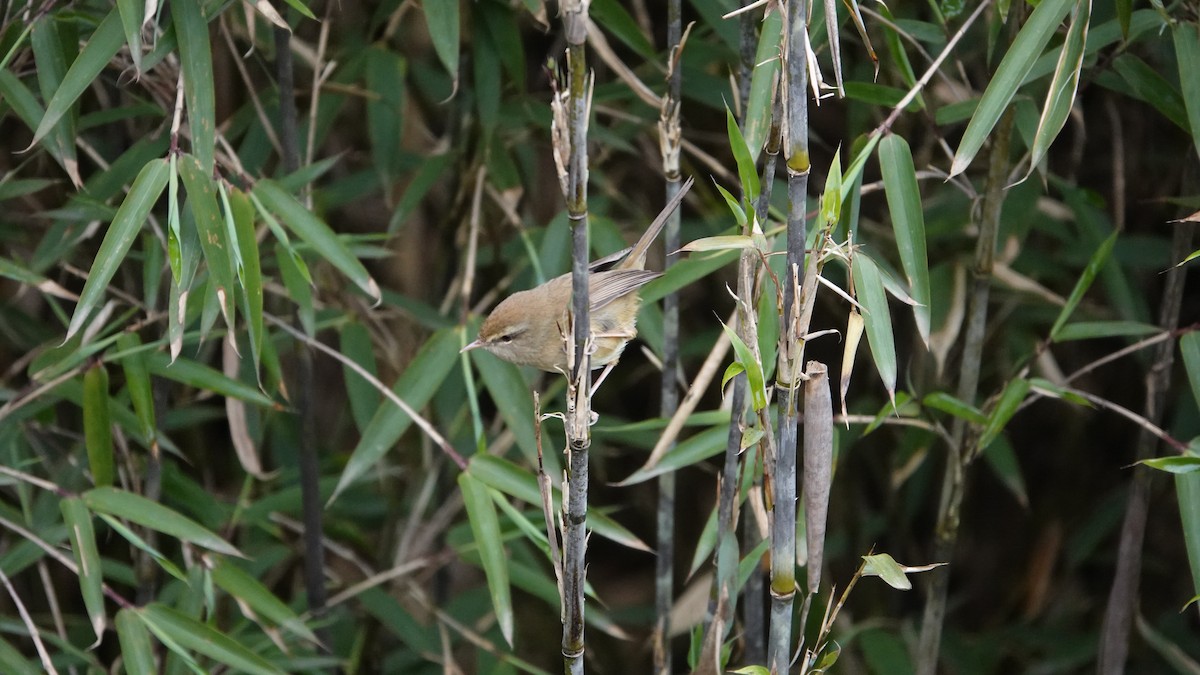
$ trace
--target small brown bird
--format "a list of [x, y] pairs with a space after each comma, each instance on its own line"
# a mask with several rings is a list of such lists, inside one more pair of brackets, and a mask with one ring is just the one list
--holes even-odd
[[[568, 373], [569, 369], [563, 334], [568, 324], [567, 317], [572, 295], [571, 275], [567, 273], [531, 289], [514, 293], [497, 305], [481, 326], [478, 339], [465, 346], [461, 351], [483, 348], [503, 360], [552, 372]], [[593, 369], [614, 365], [627, 343], [636, 336], [636, 321], [640, 302], [639, 289], [662, 274], [644, 269], [648, 249], [693, 183], [689, 178], [626, 255], [610, 269], [596, 270], [620, 256], [611, 256], [592, 263], [589, 278], [590, 321], [594, 347], [590, 362]]]

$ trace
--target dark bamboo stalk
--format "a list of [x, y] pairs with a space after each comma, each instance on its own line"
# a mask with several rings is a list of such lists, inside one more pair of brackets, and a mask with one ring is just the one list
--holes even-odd
[[586, 530], [591, 413], [590, 332], [590, 306], [588, 288], [588, 257], [589, 243], [587, 201], [587, 133], [590, 97], [590, 85], [586, 57], [588, 5], [580, 0], [562, 2], [563, 25], [567, 44], [567, 134], [570, 140], [565, 194], [573, 244], [572, 277], [572, 340], [569, 346], [573, 356], [568, 388], [565, 426], [567, 438], [568, 472], [564, 485], [563, 616], [562, 652], [564, 660], [564, 672], [581, 675], [584, 671], [584, 596], [586, 569]]
[[[989, 289], [993, 272], [996, 241], [1009, 165], [1009, 145], [1014, 115], [1011, 106], [998, 123], [993, 140], [986, 190], [981, 211], [966, 332], [957, 394], [960, 400], [973, 403], [977, 397], [988, 311]], [[952, 430], [953, 440], [942, 485], [933, 562], [950, 562], [956, 542], [964, 488], [963, 481], [964, 471], [970, 460], [967, 448], [969, 426], [960, 418], [956, 418]], [[935, 675], [945, 614], [950, 565], [931, 569], [916, 660], [917, 673], [921, 675]]]
[[788, 673], [790, 663], [793, 601], [796, 589], [796, 505], [797, 501], [796, 458], [798, 422], [800, 407], [800, 337], [798, 330], [801, 310], [797, 290], [805, 273], [805, 244], [807, 236], [807, 190], [810, 165], [807, 123], [807, 67], [804, 48], [807, 29], [807, 1], [792, 0], [788, 3], [785, 42], [785, 86], [780, 95], [786, 96], [784, 149], [788, 174], [789, 208], [787, 238], [786, 270], [783, 279], [783, 299], [776, 382], [778, 439], [773, 474], [774, 501], [772, 511], [771, 625], [768, 646], [768, 663], [772, 674]]
[[[674, 472], [667, 472], [658, 478], [658, 498], [656, 516], [657, 542], [655, 607], [657, 617], [653, 640], [655, 672], [664, 675], [672, 673], [672, 657], [670, 645], [670, 614], [674, 593], [673, 579], [675, 556], [674, 544], [676, 492], [676, 476]], [[680, 117], [681, 75], [678, 65], [682, 36], [681, 0], [668, 0], [668, 89], [660, 112], [659, 131], [664, 175], [667, 181], [665, 198], [668, 203], [680, 190], [680, 156], [681, 140]], [[663, 298], [663, 323], [664, 343], [660, 398], [660, 413], [665, 419], [673, 416], [678, 408], [679, 338], [679, 310], [677, 293], [671, 292]], [[664, 271], [676, 262], [680, 245], [680, 213], [676, 209], [666, 224], [664, 233], [665, 249]]]

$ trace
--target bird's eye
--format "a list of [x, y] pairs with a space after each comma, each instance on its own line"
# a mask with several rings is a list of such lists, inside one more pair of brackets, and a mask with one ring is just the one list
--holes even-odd
[[507, 344], [512, 342], [513, 338], [512, 334], [506, 334], [500, 337], [500, 341]]

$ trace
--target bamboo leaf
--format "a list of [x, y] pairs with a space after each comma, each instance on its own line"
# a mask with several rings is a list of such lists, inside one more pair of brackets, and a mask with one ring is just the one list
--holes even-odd
[[83, 411], [84, 433], [89, 466], [94, 484], [98, 486], [112, 485], [115, 472], [111, 420], [109, 408], [108, 374], [102, 363], [96, 363], [84, 373]]
[[[36, 63], [36, 73], [43, 99], [49, 101], [60, 87], [67, 68], [57, 20], [51, 15], [35, 22], [31, 35], [31, 43]], [[76, 188], [82, 187], [75, 147], [76, 127], [74, 115], [64, 114], [54, 126], [49, 135], [47, 145], [51, 153], [67, 172]]]
[[1071, 25], [1068, 31], [1047, 95], [1035, 135], [1027, 178], [1041, 162], [1050, 146], [1063, 128], [1073, 106], [1077, 91], [1091, 16], [1092, 0], [1077, 0]]
[[761, 189], [754, 157], [744, 138], [731, 109], [727, 107], [726, 112], [727, 132], [728, 138], [738, 169], [739, 180], [746, 200], [752, 204], [757, 200]]
[[172, 0], [171, 7], [183, 80], [192, 152], [205, 175], [211, 176], [214, 166], [216, 117], [212, 57], [207, 19], [202, 14], [200, 0]]
[[474, 540], [478, 547], [492, 602], [502, 634], [509, 645], [513, 644], [513, 609], [504, 542], [499, 537], [501, 531], [497, 514], [487, 486], [471, 474], [469, 470], [459, 474], [458, 479]]
[[138, 612], [145, 624], [160, 640], [171, 641], [183, 649], [197, 652], [231, 668], [235, 672], [253, 675], [280, 675], [284, 672], [253, 652], [231, 637], [172, 608], [157, 602], [141, 608]]
[[1187, 332], [1179, 339], [1179, 345], [1182, 358], [1193, 395], [1193, 402], [1200, 406], [1200, 333], [1194, 332]]
[[78, 570], [81, 593], [98, 645], [102, 639], [107, 623], [103, 591], [103, 578], [100, 555], [97, 546], [90, 512], [78, 497], [67, 497], [60, 502], [60, 508], [67, 526], [72, 551]]
[[864, 325], [872, 357], [884, 385], [894, 404], [897, 369], [895, 346], [890, 314], [880, 273], [874, 261], [860, 253], [853, 258], [852, 273], [856, 297], [864, 310]]
[[240, 607], [251, 609], [250, 619], [257, 621], [265, 619], [312, 643], [317, 643], [317, 637], [304, 623], [299, 616], [271, 592], [259, 581], [228, 559], [221, 559], [211, 569], [212, 581], [236, 599]]
[[197, 157], [185, 154], [178, 159], [179, 174], [187, 191], [187, 203], [195, 221], [204, 255], [226, 325], [231, 335], [235, 328], [235, 289], [233, 266], [234, 241], [230, 240], [218, 205], [214, 182], [211, 176], [211, 171], [205, 172]]
[[264, 206], [279, 215], [280, 219], [313, 249], [317, 254], [326, 259], [357, 285], [373, 300], [377, 302], [381, 299], [380, 289], [361, 262], [355, 257], [336, 235], [331, 228], [306, 208], [292, 195], [271, 180], [260, 180], [254, 188], [253, 195], [260, 199]]
[[1193, 581], [1193, 590], [1200, 596], [1200, 471], [1175, 475], [1175, 485], [1181, 519], [1182, 529], [1191, 573]]
[[1019, 408], [1030, 388], [1030, 382], [1022, 377], [1009, 381], [994, 408], [989, 412], [987, 422], [979, 439], [977, 447], [982, 450], [986, 450], [991, 443], [1000, 435], [1005, 427]]
[[[459, 348], [456, 329], [447, 329], [434, 333], [424, 344], [394, 385], [393, 391], [414, 409], [419, 410], [427, 405], [458, 360]], [[350, 457], [331, 498], [330, 503], [377, 463], [395, 444], [412, 423], [411, 417], [389, 400], [383, 399]]]
[[751, 350], [732, 328], [722, 323], [723, 328], [731, 340], [735, 353], [736, 361], [746, 372], [748, 385], [753, 406], [756, 411], [765, 409], [768, 403], [765, 384], [765, 378], [762, 365]]
[[125, 519], [142, 526], [220, 553], [243, 557], [240, 551], [218, 536], [194, 521], [163, 505], [136, 494], [112, 487], [98, 487], [83, 493], [82, 498], [87, 507], [94, 511]]
[[136, 75], [140, 77], [142, 70], [142, 53], [141, 28], [143, 23], [145, 2], [141, 0], [116, 0], [117, 9], [120, 15], [121, 23], [131, 59], [133, 63]]
[[210, 391], [214, 393], [271, 408], [277, 407], [275, 401], [261, 392], [258, 388], [230, 378], [216, 369], [189, 359], [181, 358], [172, 362], [167, 354], [156, 352], [147, 357], [148, 370], [153, 374], [186, 384], [202, 391]]
[[137, 610], [130, 608], [123, 608], [116, 614], [115, 623], [121, 648], [121, 657], [127, 675], [155, 675], [159, 672], [154, 661], [154, 655], [150, 637], [145, 625], [137, 614]]
[[1178, 71], [1183, 99], [1194, 145], [1198, 154], [1200, 154], [1200, 25], [1189, 22], [1178, 22], [1172, 28], [1172, 35], [1178, 66]]
[[1061, 310], [1050, 332], [1051, 341], [1058, 341], [1059, 336], [1070, 317], [1097, 276], [1104, 267], [1111, 253], [1120, 232], [1114, 231], [1108, 238], [1104, 240], [1093, 254], [1075, 286], [1066, 303]]
[[424, 0], [422, 4], [428, 29], [436, 52], [443, 65], [457, 84], [458, 78], [460, 38], [460, 16], [459, 1]]
[[1072, 6], [1072, 0], [1045, 0], [1037, 5], [1003, 57], [963, 135], [951, 165], [950, 178], [960, 174], [969, 166], [1039, 56]]
[[168, 163], [161, 158], [146, 164], [133, 182], [129, 192], [115, 216], [100, 246], [68, 328], [66, 339], [70, 339], [80, 330], [94, 308], [99, 305], [112, 279], [165, 186], [168, 178]]
[[501, 360], [482, 350], [470, 351], [470, 356], [508, 429], [515, 435], [519, 449], [531, 466], [538, 463], [538, 452], [531, 422], [534, 415], [531, 393], [518, 367]]
[[916, 304], [913, 309], [919, 334], [928, 349], [931, 329], [931, 299], [924, 219], [920, 193], [910, 148], [905, 140], [898, 135], [890, 134], [879, 143], [879, 160], [890, 214], [902, 265], [909, 284], [911, 295]]
[[783, 13], [778, 7], [770, 6], [766, 10], [759, 35], [754, 67], [751, 76], [750, 90], [744, 121], [744, 131], [745, 143], [751, 154], [751, 159], [756, 160], [764, 148], [771, 125], [777, 84], [779, 77]]
[[87, 88], [90, 87], [124, 43], [124, 39], [118, 10], [113, 9], [103, 19], [64, 76], [62, 82], [46, 106], [46, 112], [38, 124], [30, 147], [36, 144], [55, 128], [59, 121], [70, 109]]
[[[255, 372], [259, 372], [262, 348], [265, 335], [263, 314], [264, 300], [260, 252], [254, 227], [255, 217], [255, 208], [245, 193], [233, 187], [228, 192], [227, 206], [236, 232], [236, 239], [240, 253], [239, 259], [241, 263], [240, 271], [244, 302], [243, 312], [246, 316], [246, 320]], [[224, 195], [225, 189], [223, 184], [218, 184]]]

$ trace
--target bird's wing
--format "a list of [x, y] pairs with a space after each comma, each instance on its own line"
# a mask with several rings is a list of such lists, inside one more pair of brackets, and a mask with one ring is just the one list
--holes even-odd
[[590, 298], [590, 308], [594, 311], [607, 305], [617, 299], [638, 289], [661, 275], [657, 272], [645, 270], [614, 270], [605, 272], [593, 273], [589, 290]]

